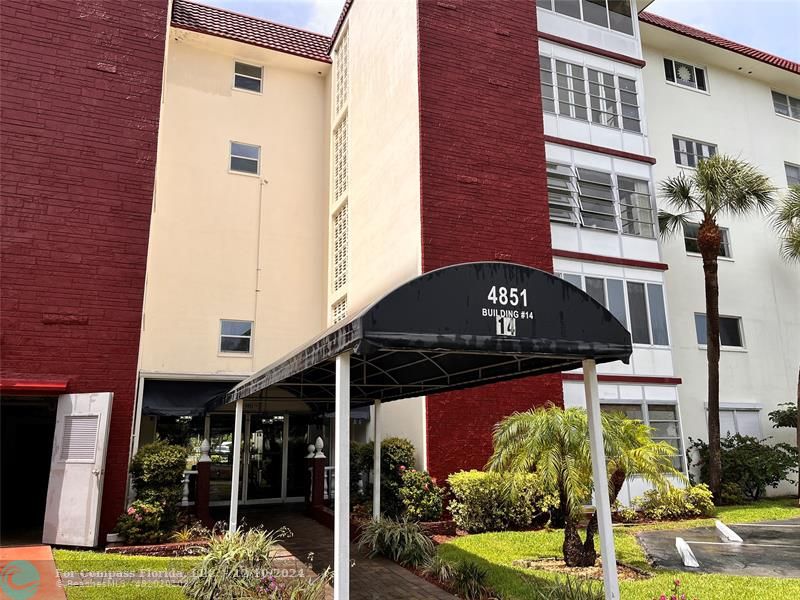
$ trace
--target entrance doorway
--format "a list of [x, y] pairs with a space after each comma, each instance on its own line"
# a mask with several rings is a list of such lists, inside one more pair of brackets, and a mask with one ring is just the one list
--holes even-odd
[[0, 401], [0, 545], [40, 544], [42, 537], [53, 442], [56, 420], [57, 398], [3, 397]]

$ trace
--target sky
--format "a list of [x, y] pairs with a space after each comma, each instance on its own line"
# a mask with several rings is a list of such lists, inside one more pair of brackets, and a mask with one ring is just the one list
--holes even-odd
[[[800, 62], [800, 0], [655, 0], [647, 10], [686, 24], [783, 57]], [[331, 34], [342, 8], [343, 0], [197, 0], [203, 3], [325, 34]], [[370, 2], [394, 2], [411, 0], [359, 0]]]

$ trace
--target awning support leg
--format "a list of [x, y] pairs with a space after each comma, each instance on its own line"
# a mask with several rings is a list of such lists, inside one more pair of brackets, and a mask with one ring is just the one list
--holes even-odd
[[615, 549], [612, 528], [606, 461], [601, 420], [596, 362], [592, 359], [583, 360], [583, 372], [588, 419], [595, 502], [598, 521], [598, 527], [603, 568], [604, 587], [606, 600], [619, 600], [620, 596], [617, 572]]
[[238, 516], [239, 487], [242, 438], [243, 406], [244, 399], [238, 399], [235, 405], [235, 417], [233, 437], [233, 457], [230, 506], [229, 521], [229, 532], [235, 532], [237, 527]]
[[381, 427], [381, 400], [375, 400], [373, 414], [373, 437], [374, 443], [373, 466], [373, 519], [378, 520], [381, 514], [380, 507], [381, 475], [381, 438], [382, 434]]
[[335, 369], [335, 485], [334, 510], [334, 600], [349, 600], [350, 558], [350, 529], [349, 524], [350, 509], [349, 505], [350, 487], [349, 457], [350, 449], [350, 353], [346, 352], [336, 356]]

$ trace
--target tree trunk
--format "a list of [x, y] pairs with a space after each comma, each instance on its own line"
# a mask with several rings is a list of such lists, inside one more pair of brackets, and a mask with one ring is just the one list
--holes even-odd
[[[612, 506], [616, 501], [625, 481], [626, 475], [623, 470], [617, 468], [611, 476], [609, 483], [609, 501]], [[587, 525], [586, 534], [586, 538], [583, 545], [586, 552], [595, 552], [594, 545], [594, 538], [598, 531], [598, 518], [596, 509]]]
[[721, 233], [713, 217], [706, 216], [698, 231], [698, 246], [702, 257], [704, 274], [707, 330], [708, 402], [708, 429], [709, 443], [708, 468], [709, 486], [713, 494], [715, 502], [719, 502], [721, 495], [721, 459], [720, 436], [719, 388], [720, 336], [719, 309], [718, 259], [721, 242]]
[[562, 547], [565, 563], [568, 567], [587, 567], [595, 565], [597, 554], [592, 544], [588, 550], [583, 543], [582, 543], [574, 520], [569, 516], [566, 521], [564, 532], [564, 542]]

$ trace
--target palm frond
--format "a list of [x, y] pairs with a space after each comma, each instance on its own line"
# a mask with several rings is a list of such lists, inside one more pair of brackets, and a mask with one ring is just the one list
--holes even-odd
[[681, 171], [678, 175], [667, 178], [660, 183], [658, 187], [658, 197], [664, 201], [673, 209], [684, 213], [696, 211], [702, 208], [698, 202], [695, 193], [695, 184], [693, 180]]
[[662, 238], [667, 239], [673, 236], [682, 235], [684, 227], [693, 221], [689, 218], [689, 213], [671, 213], [661, 210], [658, 213], [658, 222], [659, 232]]
[[782, 199], [770, 219], [773, 226], [780, 237], [781, 255], [788, 261], [800, 261], [800, 185], [793, 185]]
[[698, 193], [703, 199], [704, 212], [713, 217], [719, 214], [742, 216], [754, 212], [766, 212], [774, 205], [776, 189], [765, 174], [752, 164], [732, 156], [719, 154], [699, 162], [693, 180]]

